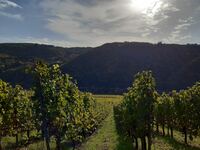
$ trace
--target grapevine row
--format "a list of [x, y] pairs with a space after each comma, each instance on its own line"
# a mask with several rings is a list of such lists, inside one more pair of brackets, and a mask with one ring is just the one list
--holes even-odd
[[[50, 150], [50, 140], [53, 136], [56, 140], [56, 148], [59, 150], [61, 149], [61, 141], [64, 140], [71, 141], [75, 147], [76, 143], [83, 141], [86, 137], [90, 135], [95, 131], [99, 124], [106, 116], [106, 111], [104, 110], [104, 106], [97, 105], [97, 104], [90, 93], [86, 93], [80, 92], [77, 86], [69, 75], [62, 74], [60, 70], [59, 65], [48, 66], [46, 63], [38, 62], [32, 69], [31, 73], [34, 77], [34, 85], [32, 89], [28, 91], [24, 89], [19, 85], [12, 87], [10, 84], [0, 80], [0, 143], [2, 138], [8, 136], [16, 136], [16, 145], [19, 145], [18, 135], [22, 133], [26, 133], [28, 139], [26, 144], [29, 144], [31, 131], [37, 131], [41, 133], [41, 138], [45, 140], [47, 150]], [[0, 144], [0, 150], [2, 147]]]
[[155, 131], [159, 132], [159, 125], [162, 129], [163, 135], [166, 135], [165, 130], [167, 127], [167, 134], [173, 138], [173, 131], [176, 130], [180, 131], [183, 133], [186, 145], [188, 142], [188, 136], [191, 140], [200, 134], [200, 83], [198, 82], [193, 86], [185, 90], [178, 91], [171, 91], [173, 92], [159, 94], [156, 90], [155, 85], [155, 80], [153, 76], [151, 71], [143, 71], [142, 73], [138, 73], [135, 77], [133, 84], [124, 95], [123, 102], [119, 105], [114, 108], [116, 125], [119, 130], [117, 131], [121, 132], [131, 139], [134, 144], [135, 142], [135, 148], [138, 149], [138, 140], [141, 139], [142, 150], [147, 150], [145, 149], [151, 150], [152, 140], [154, 132]]

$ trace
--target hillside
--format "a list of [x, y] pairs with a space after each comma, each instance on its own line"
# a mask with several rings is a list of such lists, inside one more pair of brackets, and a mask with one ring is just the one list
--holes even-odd
[[135, 43], [124, 42], [126, 43], [111, 43], [95, 48], [91, 51], [80, 56], [76, 58], [67, 64], [63, 66], [63, 70], [67, 72], [73, 76], [77, 81], [79, 85], [82, 89], [91, 91], [99, 93], [115, 93], [121, 92], [131, 85], [134, 75], [135, 74], [143, 70], [152, 70], [157, 81], [157, 86], [160, 91], [167, 90], [177, 89], [178, 90], [184, 88], [191, 85], [195, 82], [200, 80], [200, 45], [186, 45], [164, 44]]
[[132, 42], [126, 42], [122, 43], [110, 43], [94, 48], [63, 48], [46, 45], [32, 44], [0, 44], [0, 78], [14, 84], [16, 83], [24, 85], [26, 87], [30, 87], [31, 81], [31, 77], [23, 72], [25, 67], [33, 64], [35, 60], [42, 59], [51, 64], [58, 63], [62, 66], [62, 70], [66, 73], [69, 73], [77, 82], [80, 88], [83, 90], [99, 93], [120, 93], [124, 91], [131, 85], [134, 75], [135, 74], [143, 70], [152, 70], [157, 82], [157, 86], [160, 91], [176, 89], [178, 90], [191, 85], [195, 82], [200, 80], [200, 45], [193, 45], [159, 44], [142, 43]]
[[26, 87], [30, 87], [31, 81], [31, 77], [27, 73], [26, 75], [25, 70], [28, 66], [32, 66], [36, 60], [42, 60], [50, 64], [58, 63], [58, 64], [62, 65], [70, 61], [80, 55], [90, 50], [92, 48], [67, 48], [57, 47], [49, 45], [34, 44], [28, 43], [7, 43], [3, 44], [0, 44], [0, 78], [9, 82], [14, 83], [21, 84]]

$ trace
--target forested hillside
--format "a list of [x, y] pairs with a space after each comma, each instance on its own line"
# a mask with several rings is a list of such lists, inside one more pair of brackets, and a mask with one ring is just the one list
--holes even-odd
[[25, 68], [32, 65], [35, 59], [42, 59], [51, 64], [56, 63], [60, 64], [63, 72], [72, 75], [77, 82], [81, 90], [99, 93], [121, 93], [125, 91], [128, 86], [130, 86], [135, 74], [143, 70], [152, 70], [156, 79], [157, 85], [159, 91], [177, 89], [183, 89], [194, 84], [195, 82], [200, 80], [200, 45], [192, 44], [185, 45], [169, 44], [164, 44], [160, 43], [156, 44], [131, 42], [126, 42], [122, 43], [110, 43], [94, 48], [64, 48], [45, 45], [31, 44], [0, 44], [0, 78], [8, 82], [21, 84], [26, 87], [30, 87], [31, 81], [31, 77], [24, 73]]
[[200, 45], [186, 45], [164, 44], [134, 43], [124, 42], [126, 43], [114, 43], [106, 44], [102, 46], [98, 47], [93, 50], [78, 57], [62, 67], [64, 71], [69, 73], [77, 80], [80, 87], [87, 90], [97, 92], [106, 93], [120, 92], [125, 91], [128, 86], [130, 86], [134, 76], [136, 73], [145, 70], [152, 70], [156, 78], [157, 86], [159, 91], [185, 88], [200, 80]]
[[83, 53], [87, 52], [91, 48], [67, 48], [57, 47], [49, 45], [45, 45], [26, 43], [6, 43], [4, 44], [0, 44], [0, 78], [14, 84], [21, 84], [26, 87], [30, 87], [32, 78], [31, 76], [25, 73], [25, 69], [33, 65], [35, 61], [40, 60], [42, 60], [50, 64], [54, 64], [56, 63], [62, 65], [70, 61], [78, 56]]

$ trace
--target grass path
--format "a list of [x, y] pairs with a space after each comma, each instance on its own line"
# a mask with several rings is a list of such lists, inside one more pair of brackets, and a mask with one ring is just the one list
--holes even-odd
[[84, 143], [79, 149], [80, 150], [130, 150], [132, 149], [132, 145], [124, 140], [123, 139], [117, 132], [115, 126], [114, 118], [113, 114], [113, 110], [112, 109], [110, 113], [103, 123], [101, 128]]
[[[123, 136], [118, 134], [115, 125], [113, 109], [111, 107], [110, 109], [110, 113], [107, 117], [103, 122], [101, 127], [98, 129], [96, 133], [87, 139], [87, 141], [83, 143], [81, 147], [79, 147], [79, 150], [132, 150], [133, 148], [131, 142], [123, 138]], [[183, 136], [178, 132], [174, 132], [175, 139], [172, 139], [166, 136], [165, 137], [157, 135], [156, 136], [153, 140], [152, 150], [200, 150], [200, 138], [195, 139], [194, 141], [190, 143], [192, 145], [188, 146], [187, 146], [183, 144]], [[97, 101], [104, 103], [113, 103], [113, 106], [116, 105], [120, 102], [122, 97], [116, 96], [106, 96], [98, 95], [97, 97], [96, 95]], [[139, 145], [141, 145], [140, 140], [139, 141]]]
[[154, 138], [153, 150], [200, 150], [200, 138], [198, 137], [196, 138], [192, 141], [188, 141], [189, 143], [189, 145], [185, 145], [184, 143], [184, 139], [183, 135], [180, 132], [174, 131], [174, 137], [173, 139], [168, 136], [157, 135], [155, 139]]
[[[118, 134], [115, 126], [114, 115], [112, 107], [120, 103], [122, 98], [121, 96], [96, 95], [95, 97], [97, 101], [102, 103], [106, 103], [111, 107], [107, 107], [110, 111], [109, 115], [106, 118], [102, 123], [101, 127], [91, 136], [87, 138], [87, 139], [81, 146], [76, 149], [79, 150], [133, 150], [133, 148], [131, 142], [126, 139], [121, 135]], [[200, 150], [200, 137], [194, 139], [194, 141], [190, 142], [189, 141], [190, 146], [186, 146], [183, 141], [184, 139], [183, 135], [180, 132], [174, 131], [174, 139], [172, 139], [166, 136], [164, 137], [160, 135], [156, 135], [154, 139], [153, 140], [152, 150]], [[39, 141], [30, 145], [29, 146], [28, 150], [45, 150], [43, 141]], [[72, 146], [66, 143], [63, 143], [62, 146], [62, 150], [72, 150]], [[16, 139], [12, 138], [4, 138], [4, 142], [9, 143], [14, 143]], [[54, 150], [55, 148], [55, 141], [51, 141], [51, 149]], [[139, 145], [141, 145], [140, 140], [139, 141]], [[25, 148], [20, 149], [25, 150]]]
[[[132, 150], [133, 148], [131, 142], [124, 139], [123, 136], [119, 135], [118, 134], [115, 127], [114, 117], [113, 110], [112, 110], [108, 116], [104, 121], [101, 128], [84, 143], [79, 149], [80, 150]], [[153, 140], [152, 150], [200, 150], [199, 143], [200, 138], [195, 139], [194, 141], [190, 143], [192, 145], [187, 146], [183, 143], [183, 139], [182, 135], [178, 132], [174, 132], [175, 139], [171, 139], [170, 137], [165, 136], [165, 137], [157, 135]], [[139, 140], [139, 145], [141, 144]]]

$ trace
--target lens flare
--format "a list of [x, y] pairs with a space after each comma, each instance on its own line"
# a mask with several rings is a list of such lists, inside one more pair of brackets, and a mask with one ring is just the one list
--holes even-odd
[[154, 16], [160, 9], [163, 3], [161, 0], [131, 0], [131, 8], [148, 16]]

